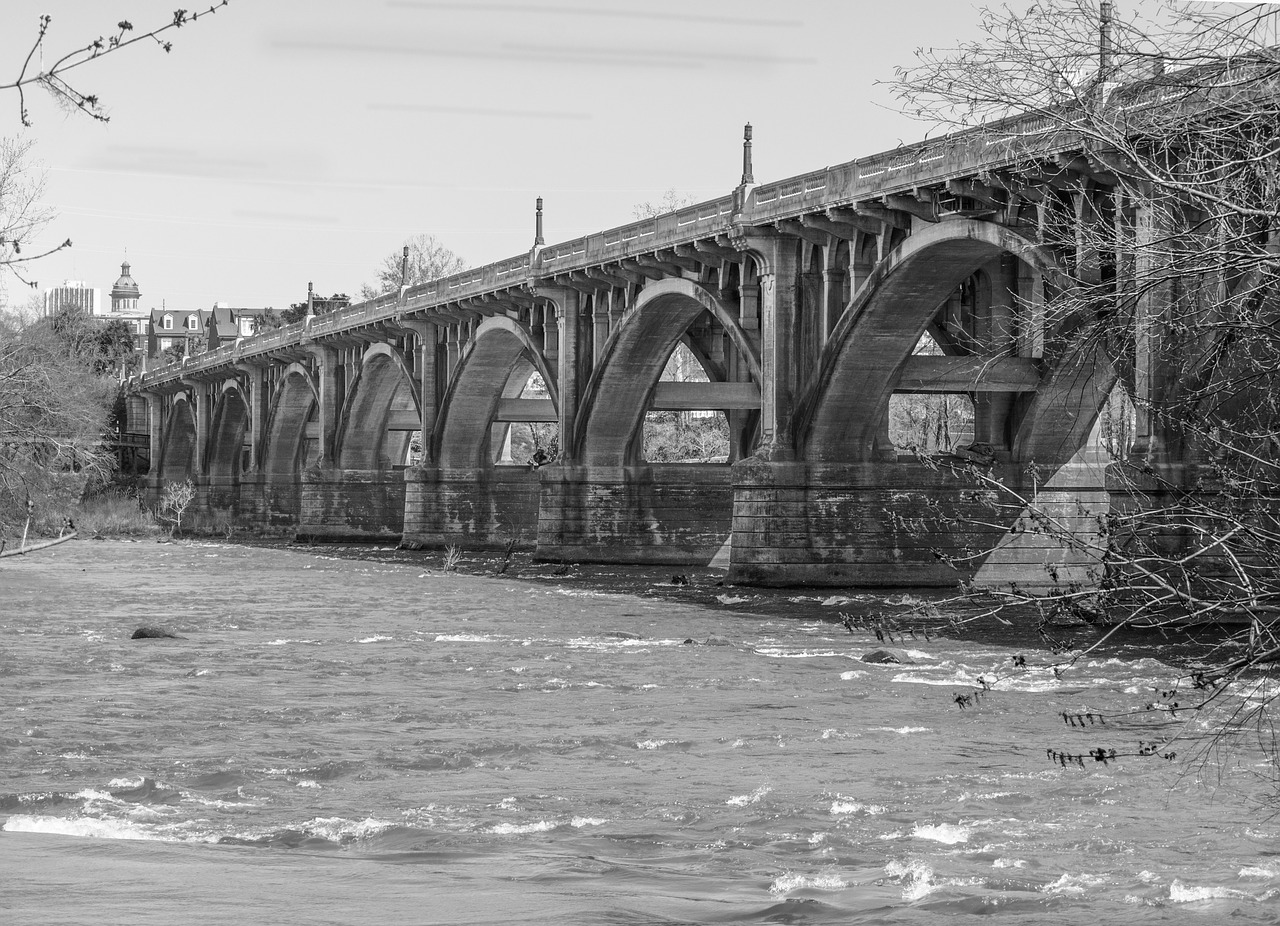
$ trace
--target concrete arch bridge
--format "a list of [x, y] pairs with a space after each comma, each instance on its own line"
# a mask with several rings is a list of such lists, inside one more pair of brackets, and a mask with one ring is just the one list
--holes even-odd
[[[1013, 488], [1082, 526], [1107, 505], [1102, 466], [1089, 435], [1117, 375], [1110, 362], [1054, 359], [1059, 322], [1046, 315], [1046, 301], [1090, 255], [1045, 243], [1050, 222], [1140, 221], [1115, 195], [1115, 178], [1083, 150], [1027, 119], [1018, 150], [977, 135], [957, 135], [767, 184], [753, 183], [748, 133], [742, 183], [726, 197], [566, 242], [544, 245], [539, 204], [536, 245], [526, 254], [394, 293], [148, 372], [133, 384], [148, 406], [153, 493], [172, 480], [193, 479], [202, 507], [229, 513], [241, 525], [313, 538], [386, 538], [412, 546], [533, 547], [543, 560], [691, 564], [727, 559], [730, 580], [763, 584], [949, 586], [966, 576], [988, 581], [1044, 582], [1047, 568], [1078, 566], [1073, 554], [1016, 527], [1019, 511], [992, 509], [970, 483], [895, 448], [888, 429], [891, 410], [902, 395], [953, 394], [973, 403], [970, 450]], [[730, 448], [724, 463], [660, 463], [644, 459], [645, 415], [656, 410], [712, 410], [725, 416]], [[516, 433], [554, 435], [559, 449], [552, 461], [533, 470], [510, 446]], [[661, 375], [675, 352], [694, 357], [705, 381], [667, 381]]]

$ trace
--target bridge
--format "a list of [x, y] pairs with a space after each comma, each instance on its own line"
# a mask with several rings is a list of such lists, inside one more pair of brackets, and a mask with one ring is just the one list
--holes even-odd
[[[167, 483], [191, 478], [204, 509], [226, 512], [243, 526], [306, 538], [395, 540], [410, 548], [531, 549], [547, 561], [726, 565], [734, 583], [951, 587], [961, 578], [1043, 584], [1048, 572], [1090, 565], [1041, 534], [1016, 529], [1022, 512], [1002, 509], [948, 467], [898, 451], [889, 438], [888, 413], [895, 394], [959, 394], [973, 402], [972, 459], [1063, 523], [1087, 527], [1108, 504], [1103, 460], [1090, 434], [1118, 375], [1110, 362], [1064, 359], [1052, 349], [1064, 323], [1045, 311], [1047, 295], [1071, 284], [1090, 257], [1045, 234], [1047, 223], [1117, 221], [1116, 178], [1105, 159], [1043, 118], [1024, 117], [768, 183], [754, 182], [748, 125], [741, 182], [724, 197], [565, 242], [544, 244], [540, 200], [530, 252], [396, 292], [147, 372], [131, 384], [147, 403], [153, 496]], [[726, 416], [731, 450], [723, 463], [661, 463], [644, 460], [642, 434], [647, 411], [709, 409]], [[536, 470], [503, 454], [513, 424], [554, 423], [559, 455]], [[697, 359], [706, 382], [662, 381], [670, 357], [682, 345]], [[1151, 386], [1139, 349], [1139, 387]], [[1135, 229], [1149, 227], [1148, 216], [1128, 214]], [[918, 352], [930, 340], [942, 353]]]

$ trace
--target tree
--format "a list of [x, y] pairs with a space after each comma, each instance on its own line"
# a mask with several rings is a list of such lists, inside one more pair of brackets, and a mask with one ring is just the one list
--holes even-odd
[[[7, 82], [0, 82], [0, 91], [14, 91], [17, 97], [19, 121], [25, 128], [33, 125], [26, 92], [33, 87], [43, 88], [63, 111], [81, 113], [104, 123], [110, 118], [97, 95], [81, 91], [69, 81], [71, 72], [132, 46], [154, 43], [168, 53], [173, 45], [164, 35], [227, 7], [229, 0], [221, 0], [201, 12], [177, 9], [166, 23], [136, 35], [133, 24], [124, 19], [117, 23], [114, 35], [101, 36], [62, 52], [53, 52], [48, 44], [53, 18], [47, 14], [39, 17], [35, 38], [15, 76]], [[70, 239], [32, 254], [33, 241], [54, 218], [54, 211], [41, 203], [45, 177], [31, 166], [32, 141], [0, 138], [0, 270], [7, 269], [33, 289], [36, 284], [23, 275], [27, 264], [72, 245]]]
[[[202, 16], [208, 17], [229, 4], [229, 0], [221, 0], [202, 12], [177, 9], [167, 23], [137, 35], [131, 22], [122, 20], [116, 24], [116, 32], [111, 35], [101, 35], [85, 44], [60, 53], [50, 50], [47, 43], [52, 24], [52, 17], [44, 14], [39, 18], [36, 36], [16, 76], [9, 82], [0, 84], [0, 91], [11, 90], [17, 92], [20, 122], [30, 128], [32, 121], [27, 105], [26, 91], [35, 85], [44, 89], [63, 110], [83, 113], [98, 121], [107, 122], [109, 118], [97, 95], [83, 92], [70, 82], [69, 72], [140, 43], [158, 45], [166, 54], [172, 50], [172, 43], [162, 36], [166, 33], [196, 22]], [[45, 58], [53, 63], [44, 67]]]
[[13, 526], [30, 500], [51, 501], [63, 487], [64, 475], [75, 474], [80, 484], [86, 479], [103, 479], [111, 472], [112, 456], [100, 443], [117, 386], [108, 379], [94, 374], [87, 364], [70, 350], [47, 322], [20, 327], [0, 321], [0, 532]]
[[166, 485], [161, 498], [160, 510], [164, 512], [170, 512], [174, 519], [174, 525], [172, 533], [180, 533], [183, 514], [196, 498], [196, 492], [193, 484], [189, 479], [182, 482], [171, 482]]
[[467, 269], [468, 264], [430, 234], [419, 234], [407, 240], [404, 246], [409, 250], [406, 274], [402, 274], [403, 250], [387, 255], [377, 270], [374, 282], [362, 285], [359, 294], [362, 300], [369, 300], [386, 293], [399, 291], [402, 285], [412, 286], [444, 277]]
[[0, 138], [0, 271], [6, 269], [28, 286], [35, 286], [24, 275], [25, 264], [72, 245], [69, 239], [57, 246], [33, 253], [33, 242], [54, 218], [54, 211], [42, 203], [45, 185], [44, 174], [34, 169], [30, 161], [34, 141]]
[[[990, 184], [1016, 197], [1022, 176], [1057, 177], [1061, 194], [1044, 198], [1034, 233], [1058, 255], [1070, 281], [1052, 294], [1046, 310], [1059, 340], [1048, 347], [1056, 357], [1115, 371], [1123, 397], [1111, 437], [1128, 433], [1124, 402], [1133, 403], [1133, 440], [1108, 474], [1118, 488], [1112, 510], [1088, 535], [1070, 529], [1045, 512], [1032, 510], [1026, 523], [1097, 559], [1096, 586], [1059, 583], [1047, 596], [1006, 589], [1002, 600], [1034, 604], [1044, 618], [1061, 615], [1119, 626], [1164, 627], [1227, 621], [1238, 625], [1156, 705], [1202, 720], [1211, 707], [1224, 706], [1215, 734], [1266, 724], [1276, 696], [1271, 677], [1280, 661], [1280, 384], [1280, 57], [1274, 45], [1276, 8], [1169, 4], [1162, 14], [1113, 17], [1111, 2], [1068, 4], [1040, 2], [1019, 13], [1004, 7], [982, 11], [983, 39], [952, 49], [923, 51], [916, 65], [900, 71], [895, 87], [909, 111], [943, 129], [980, 133], [1015, 156], [1009, 170], [993, 171]], [[1063, 164], [1034, 157], [1014, 115], [1040, 116], [1032, 142], [1078, 154], [1084, 171], [1071, 180]], [[994, 494], [1007, 491], [973, 466], [969, 473]], [[1142, 744], [1135, 754], [1169, 754], [1163, 742]], [[1003, 495], [1015, 507], [1033, 503]], [[1062, 761], [1085, 758], [1058, 751]]]
[[255, 316], [252, 320], [252, 329], [254, 334], [282, 327], [285, 323], [281, 314], [272, 307], [268, 307], [261, 315]]
[[76, 308], [63, 308], [37, 323], [47, 325], [55, 339], [67, 353], [68, 358], [86, 367], [98, 376], [109, 375], [119, 378], [134, 372], [139, 364], [132, 332], [127, 323], [120, 319], [105, 319], [89, 315]]
[[665, 192], [657, 202], [647, 201], [633, 205], [633, 214], [636, 220], [654, 217], [679, 210], [696, 203], [696, 199], [692, 195], [679, 193], [673, 187]]

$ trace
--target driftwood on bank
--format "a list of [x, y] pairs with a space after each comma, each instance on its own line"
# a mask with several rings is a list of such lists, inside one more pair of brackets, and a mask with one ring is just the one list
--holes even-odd
[[6, 541], [0, 540], [0, 558], [4, 558], [22, 555], [44, 549], [74, 539], [78, 536], [77, 531], [59, 537], [27, 544], [11, 550], [5, 548]]

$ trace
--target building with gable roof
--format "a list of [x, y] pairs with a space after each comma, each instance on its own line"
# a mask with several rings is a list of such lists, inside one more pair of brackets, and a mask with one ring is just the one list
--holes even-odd
[[273, 311], [269, 308], [232, 307], [225, 303], [218, 302], [208, 313], [205, 323], [207, 349], [213, 350], [230, 343], [239, 338], [252, 336], [256, 331], [258, 321]]

